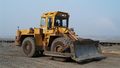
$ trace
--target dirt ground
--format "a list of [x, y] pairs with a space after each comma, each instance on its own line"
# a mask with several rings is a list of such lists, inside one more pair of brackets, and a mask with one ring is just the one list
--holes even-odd
[[[12, 43], [10, 44], [6, 43], [2, 43], [4, 44], [0, 44], [0, 68], [120, 68], [120, 55], [114, 54], [104, 54], [107, 58], [100, 61], [93, 61], [85, 63], [78, 64], [78, 63], [72, 61], [68, 62], [63, 62], [59, 61], [51, 60], [51, 57], [46, 56], [42, 57], [32, 58], [25, 57], [21, 52], [20, 47], [14, 46], [14, 44]], [[119, 50], [120, 52], [120, 46], [115, 46], [111, 47], [102, 47], [102, 49], [104, 52], [108, 52], [113, 50], [118, 52]]]

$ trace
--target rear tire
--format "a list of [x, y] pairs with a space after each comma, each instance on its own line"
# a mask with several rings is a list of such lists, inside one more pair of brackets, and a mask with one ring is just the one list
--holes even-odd
[[35, 41], [33, 37], [28, 37], [24, 39], [22, 43], [22, 48], [21, 46], [23, 54], [28, 57], [35, 57], [39, 56], [41, 51], [37, 50], [35, 43]]

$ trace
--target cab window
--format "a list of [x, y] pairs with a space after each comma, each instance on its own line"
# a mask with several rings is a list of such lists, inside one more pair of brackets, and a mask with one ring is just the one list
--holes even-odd
[[40, 24], [41, 26], [45, 26], [46, 22], [46, 18], [41, 18], [41, 23]]
[[54, 26], [55, 24], [55, 26], [68, 27], [68, 19], [58, 18], [56, 18]]
[[52, 18], [48, 18], [48, 29], [51, 29], [52, 25]]

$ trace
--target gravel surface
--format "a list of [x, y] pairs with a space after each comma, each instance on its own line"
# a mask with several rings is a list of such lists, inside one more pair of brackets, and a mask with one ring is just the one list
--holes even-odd
[[[112, 54], [105, 54], [105, 55], [107, 58], [100, 61], [94, 61], [83, 63], [78, 64], [78, 63], [72, 61], [68, 62], [63, 62], [59, 61], [51, 60], [51, 57], [46, 56], [42, 57], [30, 58], [23, 56], [23, 55], [20, 51], [20, 47], [14, 46], [14, 44], [0, 44], [0, 68], [120, 68], [120, 55]], [[108, 49], [108, 51], [111, 49], [102, 47], [102, 49], [106, 49], [104, 50]], [[115, 48], [114, 46], [115, 49], [119, 47], [117, 47]], [[111, 46], [110, 48], [112, 48]]]

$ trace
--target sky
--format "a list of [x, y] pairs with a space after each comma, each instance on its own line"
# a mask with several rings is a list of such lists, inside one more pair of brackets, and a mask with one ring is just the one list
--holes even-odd
[[120, 0], [0, 0], [0, 36], [14, 36], [19, 25], [20, 29], [27, 29], [31, 27], [39, 27], [40, 23], [40, 17], [42, 14], [42, 13], [50, 11], [59, 11], [68, 12], [70, 15], [69, 24], [70, 22], [70, 27], [74, 28], [75, 32], [80, 36], [88, 37], [91, 36], [103, 36], [107, 37], [116, 36], [120, 36]]

